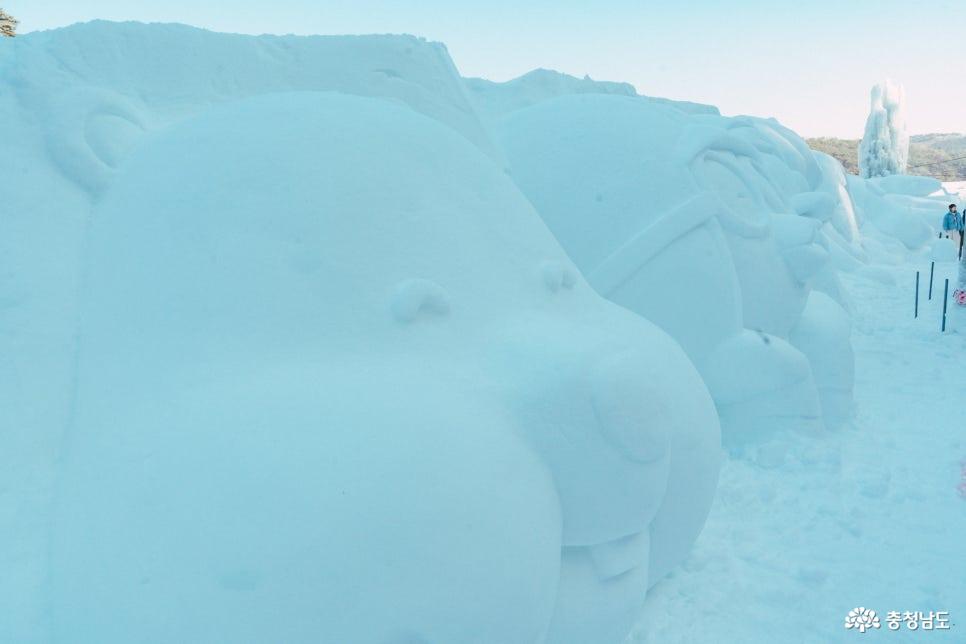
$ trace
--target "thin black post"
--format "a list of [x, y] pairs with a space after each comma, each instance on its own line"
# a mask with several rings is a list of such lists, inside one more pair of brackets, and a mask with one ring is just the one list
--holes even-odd
[[931, 264], [930, 278], [928, 298], [931, 302], [932, 297], [935, 262], [933, 261]]
[[942, 323], [942, 332], [944, 333], [946, 329], [947, 315], [948, 289], [950, 279], [946, 278], [945, 283], [945, 291], [943, 312]]
[[960, 261], [963, 256], [964, 235], [966, 237], [966, 230], [960, 230], [959, 257]]
[[918, 319], [918, 309], [919, 291], [920, 273], [918, 270], [916, 273], [915, 302], [915, 310], [914, 317]]

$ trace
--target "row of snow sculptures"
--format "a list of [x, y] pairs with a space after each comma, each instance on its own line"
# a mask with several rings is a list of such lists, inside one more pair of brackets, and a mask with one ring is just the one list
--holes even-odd
[[8, 14], [0, 7], [0, 36], [7, 37], [15, 37], [16, 33], [16, 28], [19, 23], [14, 17]]
[[871, 94], [871, 110], [866, 124], [865, 133], [859, 148], [859, 160], [860, 176], [864, 178], [880, 177], [906, 173], [908, 161], [909, 137], [906, 126], [905, 103], [905, 91], [903, 85], [888, 80], [873, 87]]

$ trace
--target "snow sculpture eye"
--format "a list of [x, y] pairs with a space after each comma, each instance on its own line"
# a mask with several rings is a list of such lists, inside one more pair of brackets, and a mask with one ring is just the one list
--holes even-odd
[[632, 353], [610, 357], [598, 363], [592, 374], [592, 398], [593, 408], [603, 434], [611, 444], [631, 460], [647, 463], [661, 459], [669, 449], [669, 437], [667, 429], [671, 425], [666, 401], [649, 384], [654, 375], [648, 372], [643, 356]]

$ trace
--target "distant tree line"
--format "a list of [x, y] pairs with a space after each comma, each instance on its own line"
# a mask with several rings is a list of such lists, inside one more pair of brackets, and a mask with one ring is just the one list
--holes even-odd
[[[907, 173], [912, 175], [931, 176], [945, 181], [966, 180], [966, 135], [958, 134], [929, 134], [912, 136], [910, 140], [908, 168]], [[806, 140], [811, 148], [826, 153], [840, 161], [848, 173], [859, 174], [858, 157], [859, 140], [820, 137]]]

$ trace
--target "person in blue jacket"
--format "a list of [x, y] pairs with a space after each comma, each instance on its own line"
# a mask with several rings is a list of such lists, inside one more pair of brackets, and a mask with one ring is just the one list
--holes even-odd
[[964, 218], [958, 213], [956, 204], [949, 204], [949, 211], [944, 215], [942, 226], [945, 237], [952, 239], [955, 245], [959, 245], [961, 236], [963, 232], [964, 222]]

